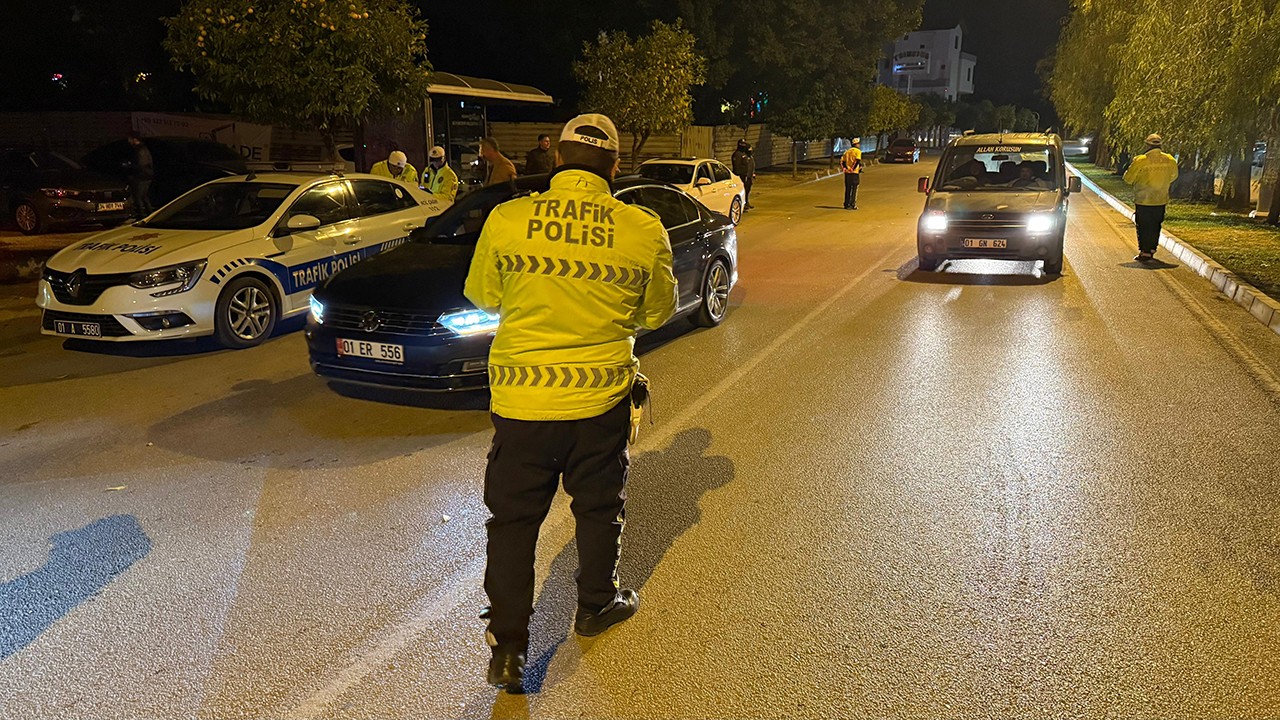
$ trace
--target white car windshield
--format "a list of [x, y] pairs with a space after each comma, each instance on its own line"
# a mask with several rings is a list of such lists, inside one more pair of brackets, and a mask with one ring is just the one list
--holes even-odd
[[638, 174], [647, 179], [678, 185], [687, 185], [692, 182], [695, 166], [688, 164], [666, 163], [649, 163], [640, 166]]
[[297, 187], [292, 185], [254, 182], [211, 183], [190, 191], [163, 208], [145, 223], [145, 227], [161, 229], [206, 230], [237, 230], [256, 226], [266, 221]]
[[1049, 145], [1004, 145], [955, 147], [945, 160], [938, 188], [942, 191], [1050, 191], [1058, 189], [1053, 169], [1057, 161], [1056, 150]]

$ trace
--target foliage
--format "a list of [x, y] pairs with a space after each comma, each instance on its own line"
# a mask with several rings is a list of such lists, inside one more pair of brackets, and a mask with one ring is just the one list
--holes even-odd
[[866, 124], [866, 129], [872, 134], [880, 134], [914, 126], [919, 118], [920, 110], [919, 106], [894, 89], [882, 85], [878, 85], [873, 89], [871, 107]]
[[631, 157], [632, 168], [636, 165], [640, 149], [652, 134], [678, 131], [693, 123], [692, 100], [689, 89], [702, 83], [706, 73], [706, 60], [695, 51], [696, 40], [680, 21], [672, 24], [654, 21], [649, 34], [633, 39], [624, 32], [601, 33], [596, 42], [584, 44], [582, 58], [573, 65], [574, 74], [584, 89], [582, 104], [585, 109], [608, 115], [621, 130], [631, 133], [633, 137]]
[[405, 0], [187, 0], [176, 17], [167, 19], [168, 33], [165, 45], [177, 67], [195, 75], [197, 95], [227, 104], [233, 113], [253, 120], [301, 129], [318, 129], [325, 135], [332, 154], [332, 131], [371, 112], [390, 112], [419, 106], [426, 92], [430, 67], [425, 58], [426, 25]]

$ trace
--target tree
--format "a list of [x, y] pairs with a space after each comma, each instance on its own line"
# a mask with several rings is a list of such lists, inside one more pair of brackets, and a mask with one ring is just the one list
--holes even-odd
[[770, 125], [775, 135], [788, 136], [791, 141], [791, 156], [793, 168], [793, 178], [797, 173], [797, 143], [804, 143], [831, 138], [839, 135], [842, 118], [846, 115], [847, 107], [844, 100], [834, 91], [818, 89], [807, 97], [801, 105], [792, 107], [776, 116]]
[[[878, 84], [873, 90], [871, 108], [866, 124], [866, 129], [878, 138], [887, 133], [913, 126], [919, 117], [919, 106], [912, 102], [903, 94], [891, 88]], [[877, 148], [882, 148], [884, 144], [878, 141]]]
[[418, 108], [426, 94], [430, 67], [426, 60], [426, 26], [406, 0], [364, 0], [280, 2], [244, 0], [188, 0], [177, 16], [167, 19], [168, 35], [164, 44], [178, 68], [194, 74], [196, 94], [225, 104], [236, 114], [252, 120], [322, 133], [331, 159], [337, 157], [332, 133], [368, 114]]
[[631, 167], [637, 166], [639, 152], [653, 133], [677, 132], [692, 124], [692, 98], [688, 89], [703, 83], [706, 71], [706, 60], [695, 51], [695, 39], [679, 20], [674, 25], [654, 20], [650, 33], [633, 40], [624, 32], [601, 33], [596, 42], [584, 44], [582, 58], [573, 65], [573, 73], [583, 88], [582, 107], [609, 116], [619, 128], [632, 134]]

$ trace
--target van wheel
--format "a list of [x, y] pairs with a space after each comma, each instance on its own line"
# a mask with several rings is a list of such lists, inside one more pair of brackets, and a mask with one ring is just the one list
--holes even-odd
[[729, 211], [728, 216], [731, 222], [736, 226], [740, 221], [742, 214], [742, 203], [740, 197], [735, 197], [732, 202]]
[[242, 276], [231, 281], [218, 297], [215, 312], [215, 327], [218, 340], [226, 347], [238, 349], [256, 346], [269, 338], [277, 323], [280, 314], [279, 303], [266, 283], [252, 276]]
[[1043, 263], [1043, 269], [1045, 274], [1052, 275], [1060, 275], [1063, 269], [1064, 253], [1064, 248], [1061, 239], [1056, 248], [1055, 252], [1046, 258]]
[[724, 261], [718, 259], [712, 262], [705, 275], [702, 290], [702, 302], [696, 314], [691, 317], [692, 324], [701, 327], [713, 327], [719, 325], [723, 320], [727, 310], [728, 299], [731, 288], [729, 271]]
[[926, 258], [923, 256], [918, 256], [918, 267], [920, 271], [928, 272], [932, 272], [936, 270], [940, 261], [935, 258]]

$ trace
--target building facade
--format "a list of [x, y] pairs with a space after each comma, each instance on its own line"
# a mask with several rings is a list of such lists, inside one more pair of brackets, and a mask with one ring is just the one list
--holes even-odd
[[879, 82], [909, 95], [936, 94], [952, 101], [973, 93], [976, 56], [962, 51], [963, 29], [959, 26], [950, 29], [912, 32], [900, 37], [885, 48], [885, 56], [880, 63]]

